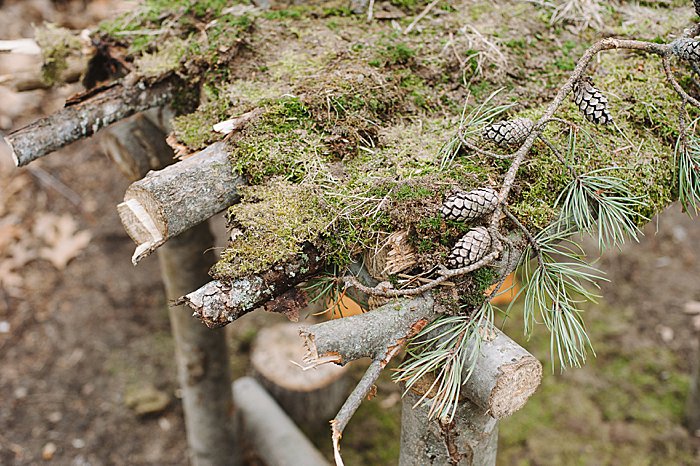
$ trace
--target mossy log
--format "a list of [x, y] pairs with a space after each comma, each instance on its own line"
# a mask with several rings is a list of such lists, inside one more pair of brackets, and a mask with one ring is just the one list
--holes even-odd
[[251, 353], [251, 364], [254, 376], [297, 424], [312, 431], [327, 427], [328, 423], [333, 417], [349, 392], [350, 382], [346, 369], [335, 365], [325, 365], [306, 371], [294, 363], [303, 359], [304, 347], [298, 335], [298, 326], [294, 324], [281, 324], [261, 329], [254, 342]]
[[154, 251], [169, 239], [204, 221], [237, 201], [238, 197], [237, 187], [245, 183], [243, 178], [233, 174], [224, 143], [217, 143], [200, 152], [164, 169], [148, 173], [146, 177], [132, 184], [126, 191], [124, 200], [117, 208], [123, 224], [128, 234], [138, 244], [131, 261], [135, 264]]
[[267, 465], [284, 466], [328, 466], [328, 462], [285, 413], [282, 409], [257, 381], [249, 377], [244, 377], [233, 382], [233, 395], [234, 403], [237, 407], [236, 414], [237, 427], [239, 436]]
[[177, 92], [179, 80], [171, 77], [149, 86], [142, 82], [131, 85], [125, 83], [115, 84], [107, 89], [85, 98], [79, 99], [73, 103], [69, 102], [64, 109], [54, 114], [36, 121], [7, 135], [5, 140], [11, 149], [12, 156], [17, 166], [23, 166], [35, 160], [78, 140], [90, 136], [99, 130], [115, 122], [139, 112], [169, 103]]

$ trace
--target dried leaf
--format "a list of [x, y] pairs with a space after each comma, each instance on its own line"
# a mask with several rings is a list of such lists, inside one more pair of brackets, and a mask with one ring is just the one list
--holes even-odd
[[39, 216], [35, 223], [34, 230], [34, 234], [43, 239], [47, 246], [40, 249], [39, 254], [40, 257], [50, 261], [57, 269], [61, 270], [89, 244], [91, 237], [91, 233], [86, 230], [77, 232], [77, 224], [73, 218], [67, 215], [58, 216], [46, 213]]

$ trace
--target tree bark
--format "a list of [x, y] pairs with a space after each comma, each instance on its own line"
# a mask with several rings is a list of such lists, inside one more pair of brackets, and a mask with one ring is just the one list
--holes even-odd
[[402, 400], [402, 427], [399, 466], [451, 465], [488, 466], [495, 465], [497, 452], [498, 430], [498, 420], [483, 412], [482, 408], [466, 400], [459, 404], [454, 420], [450, 423], [444, 423], [436, 419], [430, 420], [428, 415], [429, 407], [422, 405], [413, 407], [420, 399], [422, 395], [409, 390]]
[[268, 466], [329, 466], [328, 462], [318, 451], [264, 389], [253, 379], [249, 377], [244, 377], [233, 383], [233, 394], [234, 402], [237, 407], [237, 423], [241, 436], [245, 439]]
[[[231, 382], [225, 333], [209, 330], [194, 319], [185, 307], [169, 307], [169, 314], [176, 350], [176, 360], [184, 410], [189, 452], [192, 463], [198, 466], [212, 466], [235, 465], [240, 463], [233, 433], [233, 409], [231, 393]], [[173, 162], [172, 151], [165, 143], [165, 134], [160, 128], [164, 125], [167, 113], [158, 109], [133, 117], [110, 128], [103, 140], [105, 151], [122, 171], [133, 180], [144, 176], [150, 169], [159, 168]], [[158, 253], [167, 299], [171, 301], [208, 281], [208, 270], [214, 262], [213, 240], [207, 223], [202, 223], [174, 238]]]
[[[224, 326], [271, 300], [281, 295], [317, 272], [322, 268], [320, 253], [308, 244], [302, 254], [293, 261], [276, 267], [268, 272], [239, 279], [229, 283], [216, 280], [208, 283], [196, 290], [179, 298], [177, 302], [186, 304], [193, 309], [196, 317], [200, 319], [208, 326], [212, 328]], [[284, 312], [287, 310], [271, 307], [274, 312]], [[293, 321], [294, 312], [291, 315]]]
[[[188, 309], [181, 306], [171, 306], [169, 310], [171, 326], [176, 344], [176, 357], [184, 411], [190, 457], [195, 466], [222, 466], [240, 464], [233, 434], [233, 410], [227, 348], [224, 331], [211, 330], [193, 319]], [[202, 253], [213, 246], [213, 240], [207, 223], [202, 223], [174, 238], [160, 250], [158, 255], [168, 300], [172, 301], [184, 293], [205, 283], [208, 279], [208, 270], [214, 262], [213, 252]]]
[[298, 326], [293, 324], [280, 324], [261, 329], [256, 338], [251, 353], [251, 363], [254, 376], [297, 424], [312, 431], [316, 431], [320, 427], [326, 427], [349, 393], [350, 382], [345, 368], [334, 365], [325, 365], [306, 372], [292, 361], [301, 361], [304, 354], [304, 348], [298, 334]]
[[131, 260], [134, 264], [151, 253], [171, 238], [202, 222], [233, 204], [238, 200], [237, 186], [246, 183], [242, 177], [234, 175], [225, 148], [225, 143], [221, 142], [212, 145], [195, 155], [161, 170], [148, 173], [145, 178], [134, 183], [127, 189], [124, 200], [118, 207], [119, 215], [128, 234], [136, 242], [137, 248]]
[[9, 134], [5, 139], [11, 150], [13, 158], [17, 166], [23, 166], [35, 160], [78, 140], [89, 136], [110, 124], [144, 110], [166, 104], [172, 97], [176, 90], [178, 83], [177, 78], [169, 78], [149, 86], [141, 82], [133, 85], [117, 84], [103, 91], [72, 104], [68, 103], [65, 108], [54, 114], [36, 121]]
[[100, 141], [103, 152], [108, 155], [124, 175], [131, 180], [139, 180], [151, 170], [158, 170], [175, 162], [173, 149], [165, 142], [165, 134], [144, 112], [112, 125], [102, 136]]

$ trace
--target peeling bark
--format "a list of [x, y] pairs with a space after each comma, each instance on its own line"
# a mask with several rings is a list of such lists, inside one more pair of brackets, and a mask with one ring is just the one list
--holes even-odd
[[176, 92], [179, 84], [177, 79], [171, 77], [149, 86], [141, 82], [131, 85], [125, 83], [115, 85], [74, 104], [68, 105], [60, 111], [32, 123], [9, 134], [4, 138], [11, 149], [13, 158], [17, 166], [22, 166], [80, 139], [90, 136], [99, 130], [119, 120], [148, 109], [166, 104]]
[[308, 277], [317, 273], [321, 269], [320, 254], [308, 244], [302, 253], [295, 261], [277, 266], [272, 270], [259, 275], [255, 275], [235, 280], [229, 283], [216, 280], [208, 283], [196, 290], [178, 299], [178, 303], [188, 304], [194, 311], [194, 315], [211, 328], [221, 327], [252, 311], [271, 299], [281, 295]]

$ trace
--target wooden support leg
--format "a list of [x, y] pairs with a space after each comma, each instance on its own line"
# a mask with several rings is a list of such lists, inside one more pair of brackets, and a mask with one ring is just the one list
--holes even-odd
[[[232, 426], [233, 410], [230, 385], [231, 379], [224, 331], [208, 328], [192, 317], [191, 312], [187, 306], [170, 306], [169, 311], [172, 330], [176, 345], [176, 358], [183, 403], [190, 456], [193, 464], [197, 466], [220, 466], [236, 464], [236, 447], [234, 443]], [[157, 252], [167, 296], [169, 302], [207, 282], [209, 278], [207, 272], [214, 260], [212, 252], [202, 254], [214, 244], [207, 222], [205, 222], [172, 239]]]
[[429, 405], [414, 406], [422, 396], [409, 391], [402, 400], [402, 427], [399, 466], [443, 465], [486, 466], [495, 465], [496, 461], [498, 434], [498, 420], [485, 413], [483, 409], [468, 400], [461, 402], [452, 423], [441, 423], [438, 419], [428, 420]]
[[[239, 454], [233, 432], [233, 406], [231, 392], [231, 379], [228, 362], [228, 354], [224, 331], [209, 329], [194, 318], [188, 306], [169, 306], [170, 321], [175, 342], [178, 373], [182, 396], [190, 458], [194, 466], [234, 466], [240, 464]], [[171, 239], [158, 253], [162, 276], [169, 303], [209, 281], [208, 271], [215, 259], [212, 251], [213, 239], [206, 221]], [[119, 123], [109, 130], [110, 136], [104, 150], [131, 179], [137, 179], [150, 170], [172, 161], [172, 153], [160, 154], [158, 149], [169, 150], [164, 144], [156, 144], [154, 137], [164, 141], [165, 135], [157, 130], [150, 121], [141, 116]]]

